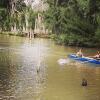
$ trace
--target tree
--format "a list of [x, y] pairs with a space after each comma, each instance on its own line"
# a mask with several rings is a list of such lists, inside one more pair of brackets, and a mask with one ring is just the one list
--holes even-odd
[[[91, 43], [96, 40], [94, 37], [98, 37], [100, 35], [98, 35], [100, 31], [99, 30], [100, 27], [99, 26], [98, 16], [100, 15], [100, 4], [99, 0], [84, 0], [86, 1], [82, 0], [46, 0], [49, 6], [48, 10], [46, 11], [44, 15], [45, 17], [45, 25], [51, 29], [53, 33], [59, 34], [58, 37], [63, 34], [68, 35], [66, 36], [74, 37], [72, 38], [73, 39], [69, 38], [70, 40], [67, 41], [73, 40], [77, 41], [76, 40], [75, 36], [78, 36], [77, 40], [78, 44], [80, 41], [79, 37], [82, 38], [83, 41], [82, 42], [81, 40], [82, 44], [87, 44], [87, 42]], [[90, 38], [87, 38], [88, 37]]]

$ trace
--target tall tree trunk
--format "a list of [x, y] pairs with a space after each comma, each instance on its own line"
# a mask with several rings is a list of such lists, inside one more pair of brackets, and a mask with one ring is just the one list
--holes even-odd
[[[11, 18], [14, 18], [15, 14], [15, 0], [11, 0], [10, 3], [11, 9], [10, 7], [10, 12]], [[11, 26], [11, 32], [13, 32], [17, 31], [16, 26], [16, 24], [13, 20], [12, 24], [13, 22], [13, 26]], [[12, 21], [12, 20], [11, 19], [11, 21]]]
[[28, 12], [26, 11], [25, 17], [26, 29], [27, 34], [29, 31], [29, 27], [28, 16]]

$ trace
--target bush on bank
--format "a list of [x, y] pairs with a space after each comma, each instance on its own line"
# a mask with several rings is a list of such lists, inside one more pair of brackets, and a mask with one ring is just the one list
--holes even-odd
[[[58, 34], [52, 34], [54, 35], [50, 35], [50, 38], [54, 40], [55, 42], [56, 43], [61, 45], [72, 46], [76, 46], [89, 47], [96, 47], [100, 46], [100, 40], [97, 40], [98, 36], [99, 35], [100, 35], [100, 34], [96, 34], [98, 35], [96, 37], [95, 35], [95, 40], [91, 38], [86, 37], [88, 38], [80, 36], [79, 35], [69, 34], [70, 35], [66, 34], [62, 34], [56, 35]], [[98, 41], [98, 42], [97, 43], [97, 41]]]
[[53, 32], [51, 33], [55, 33], [55, 35], [52, 35], [52, 38], [59, 44], [69, 45], [80, 46], [93, 47], [97, 46], [97, 48], [100, 44], [100, 0], [67, 0], [65, 3], [65, 0], [46, 0], [49, 6], [49, 7], [44, 14], [45, 23], [46, 27], [50, 29]]

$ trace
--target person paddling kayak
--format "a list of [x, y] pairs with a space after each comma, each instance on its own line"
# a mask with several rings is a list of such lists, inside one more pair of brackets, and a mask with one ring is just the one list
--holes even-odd
[[81, 57], [83, 57], [82, 49], [80, 49], [76, 54], [76, 56]]
[[99, 50], [95, 56], [92, 57], [95, 59], [100, 59], [100, 53]]

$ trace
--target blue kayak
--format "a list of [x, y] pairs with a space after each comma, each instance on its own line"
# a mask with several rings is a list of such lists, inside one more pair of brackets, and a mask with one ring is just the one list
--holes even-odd
[[79, 57], [74, 54], [70, 54], [69, 57], [69, 58], [79, 61], [92, 63], [96, 64], [100, 64], [100, 60], [92, 59], [94, 58], [84, 57]]

